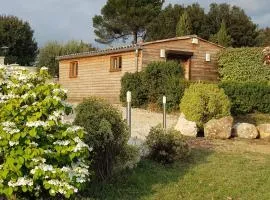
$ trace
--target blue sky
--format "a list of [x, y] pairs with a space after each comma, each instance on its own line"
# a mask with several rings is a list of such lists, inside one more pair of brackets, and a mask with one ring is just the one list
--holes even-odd
[[[24, 20], [27, 20], [31, 25], [35, 32], [34, 36], [40, 46], [50, 40], [55, 40], [64, 42], [71, 39], [82, 40], [89, 43], [94, 43], [95, 36], [93, 32], [92, 23], [92, 17], [95, 15], [100, 13], [100, 9], [104, 6], [107, 0], [0, 0], [0, 14], [15, 15]], [[209, 4], [213, 2], [219, 3], [223, 3], [225, 2], [230, 4], [239, 6], [245, 10], [247, 14], [251, 17], [253, 21], [261, 27], [270, 26], [269, 0], [218, 0], [214, 1], [206, 0], [200, 0], [199, 3], [207, 10]], [[186, 5], [194, 3], [199, 1], [187, 0], [166, 0], [165, 5], [172, 3], [182, 4]]]

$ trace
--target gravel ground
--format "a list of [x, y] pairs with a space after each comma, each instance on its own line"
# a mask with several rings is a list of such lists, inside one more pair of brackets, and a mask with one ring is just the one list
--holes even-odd
[[[132, 118], [131, 133], [131, 138], [130, 143], [140, 144], [140, 143], [144, 141], [149, 132], [151, 127], [155, 126], [161, 123], [162, 125], [163, 117], [162, 113], [151, 112], [146, 110], [135, 108], [137, 109], [132, 109], [132, 113], [131, 120]], [[167, 115], [167, 128], [175, 126], [177, 122], [178, 116], [174, 115]], [[75, 113], [64, 118], [65, 121], [68, 122], [72, 123], [74, 119], [75, 115]], [[123, 114], [123, 119], [127, 118], [126, 117], [126, 108], [117, 106], [117, 107]]]

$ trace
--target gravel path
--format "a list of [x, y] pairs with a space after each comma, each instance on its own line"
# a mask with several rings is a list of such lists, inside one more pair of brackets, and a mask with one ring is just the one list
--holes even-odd
[[[141, 140], [145, 140], [145, 138], [148, 134], [151, 128], [152, 127], [163, 123], [163, 114], [161, 113], [151, 112], [146, 110], [140, 109], [132, 109], [132, 113], [131, 120], [132, 118], [131, 131], [132, 129], [131, 134], [132, 137], [136, 137]], [[179, 116], [173, 115], [167, 115], [167, 126], [168, 128], [176, 125], [178, 117]], [[127, 117], [126, 116], [126, 108], [122, 108], [123, 114], [123, 118]]]
[[[162, 113], [151, 112], [146, 110], [135, 108], [137, 109], [132, 109], [132, 113], [131, 120], [132, 118], [131, 133], [131, 143], [140, 143], [145, 140], [145, 138], [148, 134], [150, 130], [150, 128], [159, 124], [162, 124], [163, 118], [163, 117]], [[167, 115], [167, 128], [175, 126], [177, 122], [178, 116], [174, 115]], [[75, 115], [75, 113], [64, 118], [65, 121], [68, 122], [72, 123], [74, 119]], [[127, 118], [126, 117], [126, 108], [124, 107], [117, 107], [123, 114], [123, 119]]]

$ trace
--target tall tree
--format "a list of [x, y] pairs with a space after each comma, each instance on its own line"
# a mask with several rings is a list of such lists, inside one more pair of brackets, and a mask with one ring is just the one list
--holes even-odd
[[224, 20], [223, 20], [220, 27], [219, 31], [214, 35], [213, 34], [210, 38], [210, 41], [214, 42], [225, 47], [227, 47], [231, 45], [231, 37], [232, 36], [228, 35], [226, 25]]
[[177, 25], [176, 30], [176, 36], [181, 36], [188, 35], [192, 34], [192, 28], [190, 19], [187, 11], [185, 11], [181, 16]]
[[197, 2], [186, 7], [186, 10], [190, 19], [192, 30], [192, 34], [194, 34], [199, 35], [197, 36], [204, 38], [208, 36], [206, 35], [205, 35], [206, 17], [205, 11], [204, 10]]
[[260, 30], [259, 33], [258, 42], [258, 46], [270, 46], [270, 28], [268, 27], [265, 28]]
[[255, 46], [257, 43], [258, 32], [257, 27], [246, 14], [243, 9], [235, 6], [231, 6], [225, 3], [223, 4], [218, 4], [214, 3], [210, 5], [210, 9], [207, 15], [207, 25], [205, 28], [205, 30], [209, 36], [214, 34], [218, 32], [223, 19], [225, 21], [228, 33], [232, 39], [232, 46], [234, 47], [251, 46]]
[[146, 40], [149, 41], [157, 40], [162, 39], [171, 38], [176, 36], [176, 26], [178, 22], [180, 17], [183, 13], [184, 11], [184, 7], [180, 5], [174, 5], [170, 4], [164, 8], [159, 15], [159, 16], [154, 19], [147, 27], [147, 35]]
[[34, 31], [31, 28], [28, 22], [25, 22], [14, 16], [10, 16], [0, 15], [0, 47], [6, 46], [9, 48], [6, 55], [6, 63], [17, 63], [21, 65], [32, 65], [34, 62], [37, 54], [37, 50], [38, 50], [37, 44], [33, 36]]
[[42, 48], [40, 50], [37, 61], [37, 66], [40, 67], [46, 66], [49, 70], [49, 73], [53, 76], [59, 76], [59, 64], [56, 58], [58, 56], [75, 53], [85, 52], [94, 50], [96, 49], [92, 47], [92, 45], [77, 41], [71, 40], [73, 41], [70, 41], [65, 44], [58, 43], [57, 41], [53, 41], [49, 42]]
[[113, 42], [115, 40], [121, 38], [124, 40], [128, 38], [129, 36], [133, 35], [133, 43], [137, 43], [139, 37], [146, 38], [146, 27], [158, 16], [161, 11], [164, 0], [108, 0], [106, 4], [101, 11], [101, 15], [96, 15], [93, 19], [93, 25], [95, 29], [95, 33], [98, 38], [97, 40], [98, 42], [107, 43]]

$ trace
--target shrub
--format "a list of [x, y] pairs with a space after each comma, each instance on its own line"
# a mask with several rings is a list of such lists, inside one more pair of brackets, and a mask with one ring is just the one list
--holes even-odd
[[180, 64], [174, 61], [170, 61], [166, 62], [153, 62], [148, 65], [144, 70], [143, 73], [143, 77], [145, 84], [145, 88], [147, 89], [148, 93], [148, 98], [149, 102], [156, 103], [159, 97], [164, 95], [166, 91], [166, 88], [170, 87], [170, 82], [173, 86], [173, 84], [177, 83], [177, 79], [179, 81], [182, 76], [183, 78], [183, 70], [180, 65]]
[[173, 129], [165, 130], [160, 126], [162, 125], [159, 125], [155, 127], [152, 127], [149, 134], [146, 139], [146, 143], [149, 148], [149, 157], [154, 160], [160, 162], [164, 164], [169, 163], [171, 163], [177, 160], [186, 158], [189, 155], [190, 151], [189, 147], [187, 143], [183, 138], [179, 132]]
[[230, 115], [230, 102], [228, 96], [225, 94], [223, 89], [221, 89], [215, 84], [195, 83], [190, 86], [185, 92], [180, 105], [180, 109], [185, 115], [187, 119], [191, 121], [195, 121], [200, 128], [202, 128], [204, 124], [213, 118], [219, 118]]
[[126, 93], [128, 90], [132, 92], [132, 105], [136, 107], [142, 107], [152, 105], [157, 105], [159, 109], [162, 108], [162, 99], [163, 95], [167, 95], [167, 107], [169, 111], [175, 110], [179, 108], [180, 99], [183, 95], [186, 84], [187, 85], [183, 78], [183, 70], [178, 62], [171, 61], [166, 62], [154, 62], [150, 64], [141, 72], [132, 74], [133, 73], [128, 73], [122, 78], [121, 85], [121, 93], [120, 98], [122, 102], [126, 102]]
[[89, 147], [82, 140], [84, 133], [83, 129], [77, 126], [73, 126], [62, 123], [61, 119], [64, 114], [69, 114], [72, 108], [66, 105], [63, 101], [66, 97], [66, 91], [62, 90], [59, 85], [48, 82], [48, 71], [43, 67], [37, 75], [28, 71], [17, 68], [6, 67], [0, 66], [0, 87], [1, 91], [0, 108], [0, 152], [3, 156], [0, 160], [0, 194], [5, 195], [9, 200], [16, 196], [29, 199], [43, 198], [47, 199], [51, 196], [57, 196], [57, 199], [64, 195], [67, 199], [79, 189], [82, 183], [87, 182], [89, 173], [86, 159]]
[[232, 106], [231, 111], [234, 115], [243, 114], [253, 113], [254, 111], [258, 111], [264, 113], [270, 113], [270, 87], [269, 83], [265, 82], [221, 82], [220, 87], [224, 89], [225, 93], [227, 94], [230, 99]]
[[219, 67], [219, 71], [222, 81], [255, 81], [253, 82], [260, 81], [270, 81], [270, 69], [268, 65], [264, 65], [264, 59], [263, 48], [238, 48], [232, 49], [230, 48], [225, 50], [220, 53], [218, 61]]
[[132, 106], [137, 107], [143, 106], [143, 105], [147, 104], [147, 93], [144, 87], [144, 84], [142, 78], [142, 72], [138, 72], [134, 73], [125, 73], [121, 80], [121, 85], [120, 98], [121, 102], [125, 103], [126, 101], [126, 95], [127, 91], [131, 91], [132, 93]]
[[[126, 123], [122, 119], [121, 113], [115, 108], [111, 105], [107, 103], [103, 100], [92, 97], [94, 98], [85, 99], [82, 103], [77, 106], [76, 111], [76, 115], [74, 123], [77, 125], [84, 127], [88, 134], [86, 135], [85, 140], [87, 144], [93, 146], [93, 152], [90, 156], [90, 160], [93, 160], [93, 166], [95, 170], [97, 179], [104, 179], [112, 175], [114, 169], [118, 168], [117, 163], [118, 160], [122, 160], [122, 155], [126, 156], [125, 151], [129, 150], [127, 146], [129, 135], [128, 129]], [[126, 163], [121, 163], [122, 166]]]

